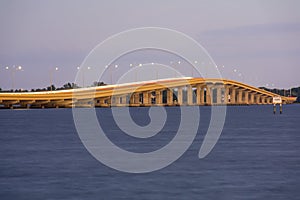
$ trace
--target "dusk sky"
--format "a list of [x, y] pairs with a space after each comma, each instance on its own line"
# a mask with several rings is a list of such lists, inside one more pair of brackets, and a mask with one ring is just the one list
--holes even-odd
[[[107, 1], [45, 0], [26, 0], [0, 0], [0, 88], [9, 90], [12, 86], [12, 66], [22, 66], [22, 70], [14, 71], [14, 81], [15, 88], [41, 88], [49, 85], [50, 73], [56, 66], [60, 69], [54, 73], [54, 84], [60, 86], [67, 82], [73, 82], [77, 71], [76, 67], [80, 65], [89, 52], [98, 44], [110, 36], [129, 29], [141, 27], [160, 27], [172, 29], [182, 32], [192, 37], [207, 50], [218, 66], [224, 66], [220, 70], [224, 78], [234, 79], [251, 85], [284, 88], [300, 86], [300, 0], [253, 0], [249, 1], [235, 0], [220, 1], [208, 0], [182, 1], [170, 0], [160, 1], [156, 0], [146, 1], [135, 0], [119, 1], [111, 0]], [[139, 61], [131, 62], [143, 62], [143, 57]]]

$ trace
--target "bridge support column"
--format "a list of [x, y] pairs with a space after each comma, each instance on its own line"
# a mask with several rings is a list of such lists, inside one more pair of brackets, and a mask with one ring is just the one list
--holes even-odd
[[196, 87], [196, 104], [198, 105], [202, 104], [200, 102], [201, 100], [201, 96], [200, 98], [201, 92], [201, 86], [198, 84]]
[[134, 100], [135, 104], [140, 104], [140, 97], [139, 93], [135, 93], [135, 95]]
[[255, 104], [254, 97], [255, 97], [254, 93], [250, 93], [250, 99], [249, 104]]
[[256, 104], [261, 104], [261, 95], [257, 94], [255, 96], [256, 100]]
[[157, 105], [163, 104], [162, 103], [162, 94], [161, 90], [156, 90], [155, 92], [156, 96], [155, 101]]
[[244, 90], [240, 89], [238, 91], [238, 97], [237, 104], [243, 104], [243, 91]]
[[222, 104], [222, 87], [218, 86], [217, 88], [216, 86], [217, 94], [217, 99], [216, 97], [217, 101], [216, 104], [220, 104], [218, 105]]
[[264, 96], [262, 96], [260, 97], [261, 101], [261, 102], [259, 103], [264, 104]]
[[183, 91], [182, 87], [178, 87], [177, 97], [177, 101], [179, 105], [182, 105], [183, 101], [183, 94], [182, 91], [183, 93], [182, 89]]
[[224, 104], [228, 104], [229, 98], [229, 87], [227, 86], [225, 86], [224, 97]]
[[134, 104], [134, 95], [133, 92], [130, 96], [129, 104]]
[[204, 87], [199, 84], [196, 86], [196, 104], [199, 105], [204, 105]]
[[137, 93], [132, 93], [130, 97], [130, 104], [132, 105], [136, 104], [134, 105], [139, 104], [139, 94]]
[[149, 92], [143, 92], [143, 104], [145, 105], [149, 105], [151, 101], [150, 98]]
[[121, 97], [119, 96], [115, 96], [114, 99], [114, 104], [117, 105], [121, 103]]
[[262, 104], [266, 104], [266, 97], [264, 96], [262, 96]]
[[244, 95], [244, 103], [248, 105], [249, 103], [249, 93], [250, 92], [246, 91], [244, 93], [245, 97]]
[[269, 97], [267, 99], [267, 104], [272, 104], [272, 99], [273, 98]]
[[206, 88], [206, 104], [208, 105], [212, 105], [212, 86], [211, 85], [207, 85]]
[[205, 98], [205, 94], [204, 87], [201, 87], [200, 94], [200, 105], [204, 105], [205, 101], [204, 103]]
[[230, 104], [236, 104], [236, 88], [232, 87], [234, 88], [231, 88], [230, 99]]
[[120, 104], [125, 105], [127, 104], [127, 97], [128, 96], [125, 95], [121, 96], [121, 99]]
[[193, 86], [189, 85], [187, 87], [187, 105], [193, 105], [193, 92], [192, 87]]
[[173, 106], [173, 90], [172, 89], [168, 89], [167, 92], [167, 105], [171, 106], [172, 104]]

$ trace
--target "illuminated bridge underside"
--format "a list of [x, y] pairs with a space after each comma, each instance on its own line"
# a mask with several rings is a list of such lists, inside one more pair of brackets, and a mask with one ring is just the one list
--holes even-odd
[[[178, 78], [176, 79], [170, 79], [131, 83], [115, 85], [110, 85], [83, 89], [65, 90], [49, 92], [4, 93], [0, 93], [0, 108], [38, 108], [79, 107], [91, 107], [128, 106], [165, 106], [188, 105], [241, 105], [264, 104], [272, 104], [272, 98], [279, 95], [263, 90], [238, 82], [230, 80], [218, 79], [186, 78]], [[282, 97], [283, 103], [292, 103], [295, 99], [286, 97]]]

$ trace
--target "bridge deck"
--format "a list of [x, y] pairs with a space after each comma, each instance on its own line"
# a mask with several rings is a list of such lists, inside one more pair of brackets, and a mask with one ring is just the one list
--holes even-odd
[[[185, 77], [186, 78], [180, 78], [166, 79], [138, 82], [120, 84], [86, 88], [75, 89], [54, 91], [34, 92], [0, 93], [0, 108], [27, 107], [25, 108], [36, 107], [73, 107], [74, 105], [83, 107], [98, 106], [104, 107], [111, 106], [130, 106], [175, 105], [217, 105], [229, 104], [233, 105], [240, 104], [272, 104], [272, 98], [279, 95], [236, 81], [221, 79], [209, 79]], [[297, 99], [285, 97], [281, 97], [284, 103], [291, 103]]]

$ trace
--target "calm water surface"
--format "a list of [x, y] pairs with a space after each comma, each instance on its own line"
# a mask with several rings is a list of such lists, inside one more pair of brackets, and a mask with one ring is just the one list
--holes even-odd
[[[206, 132], [210, 116], [210, 107], [202, 107], [200, 126], [197, 137], [189, 149], [181, 158], [171, 165], [159, 171], [146, 174], [129, 174], [116, 171], [105, 166], [92, 157], [83, 146], [75, 130], [71, 109], [19, 110], [0, 110], [0, 199], [92, 199], [300, 199], [300, 105], [285, 105], [283, 115], [273, 115], [271, 106], [260, 106], [228, 107], [226, 123], [220, 139], [211, 153], [206, 158], [199, 160], [198, 153], [204, 136]], [[110, 109], [97, 109], [98, 117], [109, 138], [115, 143], [125, 149], [138, 152], [146, 152], [154, 150], [163, 146], [169, 142], [177, 131], [180, 113], [177, 107], [167, 107], [168, 119], [163, 131], [152, 138], [144, 140], [133, 139], [122, 133], [113, 122]], [[131, 114], [136, 123], [142, 125], [149, 123], [148, 108], [131, 108]]]

